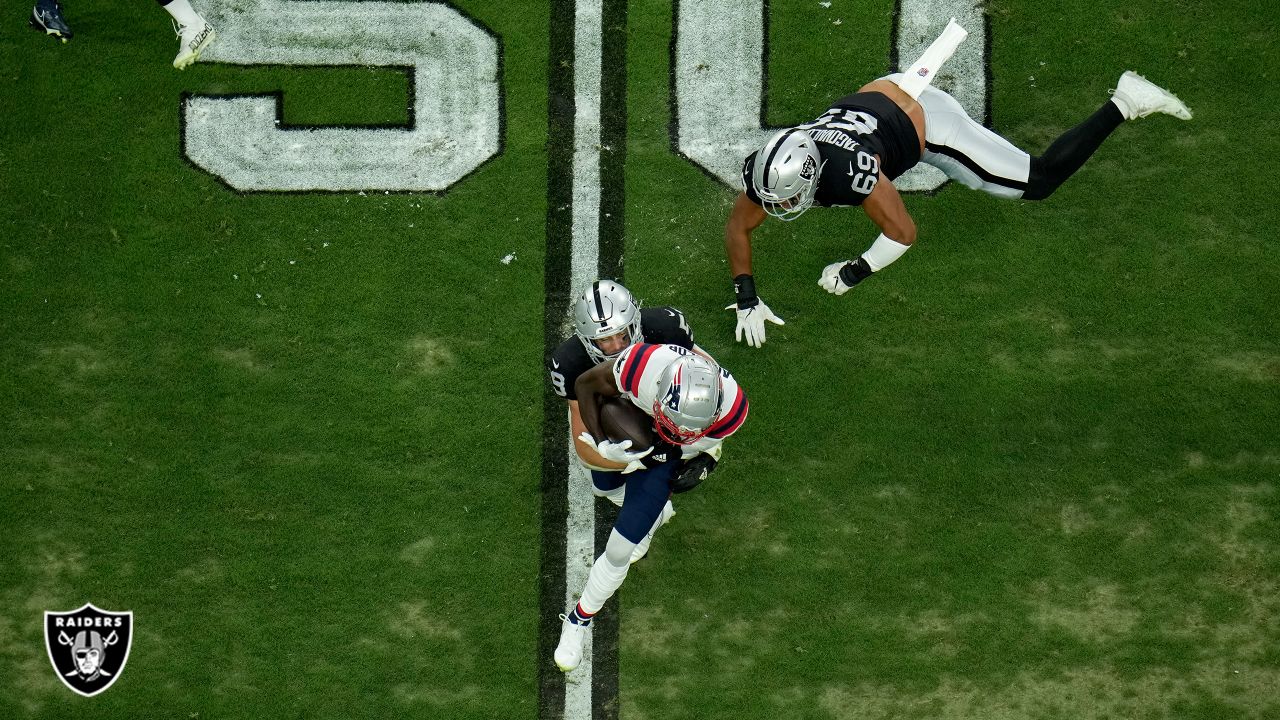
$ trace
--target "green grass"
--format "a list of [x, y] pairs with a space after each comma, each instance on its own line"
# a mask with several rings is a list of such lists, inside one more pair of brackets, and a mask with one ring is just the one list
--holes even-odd
[[[815, 211], [794, 224], [768, 223], [756, 233], [760, 292], [787, 322], [760, 351], [735, 344], [721, 229], [734, 194], [671, 152], [668, 131], [670, 3], [629, 3], [626, 283], [649, 305], [674, 304], [752, 396], [752, 414], [710, 481], [690, 495], [620, 592], [622, 718], [1264, 718], [1280, 714], [1280, 496], [1277, 210], [1272, 188], [1280, 142], [1270, 127], [1280, 74], [1275, 15], [1265, 3], [991, 1], [992, 126], [1033, 153], [1098, 106], [1121, 71], [1131, 67], [1174, 89], [1197, 113], [1189, 124], [1158, 116], [1124, 127], [1047, 203], [1004, 202], [958, 187], [906, 199], [921, 240], [898, 264], [839, 299], [815, 286], [823, 265], [860, 252], [876, 234], [861, 212]], [[546, 6], [457, 2], [503, 39], [505, 152], [445, 195], [237, 194], [180, 158], [180, 94], [284, 91], [287, 123], [403, 123], [406, 77], [388, 70], [249, 68], [200, 64], [176, 74], [164, 13], [149, 4], [73, 3], [67, 10], [78, 37], [62, 47], [23, 28], [19, 11], [0, 30], [0, 229], [0, 717], [535, 717], [537, 672], [539, 507], [546, 173]], [[771, 3], [770, 122], [802, 121], [885, 69], [891, 9], [835, 0], [829, 12], [812, 3]], [[109, 692], [86, 702], [60, 686], [42, 647], [41, 613], [84, 604], [135, 611], [137, 634], [126, 674]]]
[[[732, 315], [719, 310], [731, 295], [720, 242], [732, 194], [665, 151], [663, 129], [641, 120], [667, 104], [667, 84], [638, 71], [632, 75], [628, 278], [642, 296], [683, 306], [700, 338], [752, 394], [752, 417], [728, 445], [723, 469], [697, 494], [679, 498], [680, 514], [623, 592], [623, 717], [1014, 718], [1147, 717], [1266, 717], [1280, 710], [1275, 658], [1277, 562], [1276, 427], [1280, 427], [1277, 256], [1267, 237], [1278, 216], [1268, 185], [1277, 143], [1261, 110], [1280, 99], [1267, 83], [1226, 82], [1244, 61], [1261, 77], [1276, 77], [1275, 24], [1250, 20], [1257, 4], [1190, 5], [1174, 15], [1155, 3], [1106, 7], [1003, 2], [991, 6], [994, 129], [1035, 152], [1099, 105], [1121, 71], [1132, 67], [1175, 89], [1198, 113], [1192, 124], [1157, 117], [1120, 128], [1084, 170], [1046, 203], [1003, 202], [952, 185], [935, 196], [907, 197], [921, 240], [898, 264], [839, 299], [815, 287], [824, 264], [862, 251], [876, 233], [860, 212], [814, 211], [796, 223], [762, 225], [753, 244], [760, 292], [787, 322], [760, 351], [731, 345]], [[799, 122], [886, 69], [888, 17], [869, 8], [771, 4], [770, 121]], [[659, 62], [665, 52], [656, 18], [628, 54], [636, 65]], [[692, 268], [668, 261], [675, 254], [701, 261]]]

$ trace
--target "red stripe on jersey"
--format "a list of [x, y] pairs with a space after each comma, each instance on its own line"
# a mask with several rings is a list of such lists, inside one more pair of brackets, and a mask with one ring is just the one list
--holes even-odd
[[660, 346], [649, 344], [639, 344], [630, 354], [624, 363], [621, 375], [623, 390], [632, 395], [637, 395], [638, 383], [652, 354]]
[[736, 398], [728, 413], [709, 429], [707, 436], [717, 439], [723, 439], [737, 430], [745, 420], [748, 412], [748, 401], [741, 387], [738, 387]]

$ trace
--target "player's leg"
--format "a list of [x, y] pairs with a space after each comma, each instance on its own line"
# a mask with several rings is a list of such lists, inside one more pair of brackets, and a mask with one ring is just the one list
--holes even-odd
[[158, 4], [164, 8], [171, 16], [180, 41], [180, 49], [173, 63], [175, 68], [182, 69], [197, 61], [201, 52], [216, 38], [216, 32], [190, 4], [189, 0], [157, 0]]
[[592, 491], [595, 496], [605, 498], [620, 508], [624, 503], [627, 476], [619, 472], [608, 472], [591, 470], [592, 482]]
[[660, 515], [644, 538], [637, 544], [632, 553], [629, 561], [632, 565], [642, 559], [647, 553], [654, 536], [659, 528], [666, 524], [676, 513], [672, 502], [668, 499], [662, 509]]
[[[617, 472], [592, 471], [593, 493], [596, 497], [604, 497], [621, 508], [624, 504], [627, 476]], [[675, 513], [671, 500], [667, 500], [658, 519], [642, 540], [638, 542], [632, 554], [630, 562], [634, 563], [645, 556], [654, 535], [659, 527], [666, 524]]]
[[564, 671], [573, 670], [580, 663], [587, 630], [593, 617], [622, 584], [629, 570], [632, 556], [640, 542], [661, 523], [664, 509], [669, 499], [671, 481], [680, 463], [677, 459], [656, 468], [633, 473], [626, 479], [626, 498], [606, 545], [605, 551], [593, 563], [580, 599], [563, 618], [560, 640], [554, 654], [555, 662]]
[[[1031, 164], [1030, 155], [969, 117], [963, 107], [949, 94], [930, 85], [921, 90], [918, 100], [925, 113], [925, 149], [921, 161], [940, 169], [950, 178], [968, 187], [1002, 197], [1020, 198], [1027, 187]], [[895, 82], [900, 74], [893, 74], [884, 78]]]
[[1109, 135], [1124, 121], [1145, 117], [1154, 113], [1164, 113], [1183, 119], [1191, 119], [1191, 112], [1177, 97], [1133, 72], [1129, 70], [1122, 75], [1112, 97], [1085, 121], [1067, 131], [1052, 143], [1042, 156], [1032, 158], [1027, 190], [1022, 197], [1032, 200], [1044, 199], [1080, 168]]
[[1032, 156], [970, 118], [959, 103], [947, 93], [931, 86], [924, 88], [918, 99], [926, 115], [926, 149], [922, 161], [939, 168], [951, 178], [969, 187], [1003, 197], [1037, 200], [1047, 198], [1085, 163], [1115, 129], [1124, 121], [1159, 112], [1186, 119], [1191, 113], [1175, 96], [1131, 72], [1125, 72], [1114, 95], [1088, 118], [1056, 139], [1041, 156]]

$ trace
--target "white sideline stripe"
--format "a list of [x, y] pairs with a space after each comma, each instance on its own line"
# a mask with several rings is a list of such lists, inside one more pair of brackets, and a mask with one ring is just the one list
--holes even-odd
[[[573, 176], [571, 292], [575, 292], [598, 276], [601, 189], [600, 180], [600, 113], [602, 54], [602, 0], [575, 0], [574, 82], [575, 104]], [[569, 438], [567, 483], [568, 499], [565, 608], [569, 608], [585, 585], [594, 554], [594, 501], [589, 474], [577, 462], [573, 439]], [[592, 639], [585, 646], [581, 665], [566, 676], [564, 720], [589, 720], [592, 716]]]

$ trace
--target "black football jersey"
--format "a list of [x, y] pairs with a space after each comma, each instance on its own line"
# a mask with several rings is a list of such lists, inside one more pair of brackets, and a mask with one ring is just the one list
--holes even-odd
[[[559, 395], [569, 400], [576, 400], [575, 383], [579, 376], [595, 365], [592, 359], [576, 335], [564, 341], [555, 349], [546, 363], [552, 388]], [[641, 308], [641, 332], [645, 343], [664, 345], [671, 344], [692, 350], [694, 343], [693, 334], [681, 312], [672, 307]]]
[[[909, 117], [889, 99], [880, 93], [858, 93], [841, 99], [820, 118], [798, 127], [807, 131], [817, 144], [822, 163], [814, 201], [815, 205], [825, 207], [861, 205], [874, 188], [882, 171], [891, 181], [920, 161], [919, 139]], [[744, 162], [742, 176], [745, 193], [753, 203], [762, 204], [751, 180], [757, 153], [752, 153]]]

